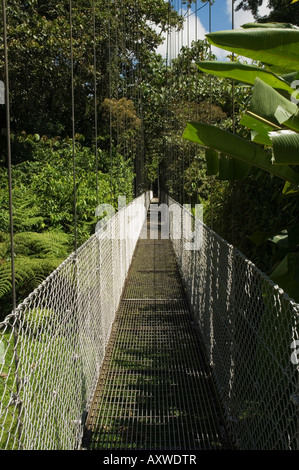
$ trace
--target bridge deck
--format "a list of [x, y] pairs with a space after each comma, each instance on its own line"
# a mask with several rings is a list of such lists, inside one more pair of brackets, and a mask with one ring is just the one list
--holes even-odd
[[[205, 362], [199, 334], [189, 308], [170, 240], [148, 239], [139, 239], [113, 328], [86, 426], [85, 446], [89, 449], [199, 450], [204, 449], [229, 449], [221, 412], [215, 392], [211, 375]], [[149, 218], [143, 228], [145, 232], [148, 228]]]

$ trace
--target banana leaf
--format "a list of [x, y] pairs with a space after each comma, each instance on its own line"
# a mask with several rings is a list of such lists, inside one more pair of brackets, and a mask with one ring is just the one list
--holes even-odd
[[272, 144], [271, 138], [266, 135], [253, 131], [251, 131], [251, 140], [252, 142], [268, 146], [271, 146]]
[[273, 151], [273, 163], [276, 165], [299, 165], [299, 134], [293, 131], [289, 130], [280, 130], [282, 131], [270, 132], [269, 135], [272, 141]]
[[257, 116], [250, 112], [245, 112], [241, 119], [239, 124], [247, 127], [252, 130], [251, 135], [251, 140], [256, 143], [259, 143], [265, 145], [272, 146], [272, 142], [269, 136], [269, 132], [281, 129], [274, 124], [263, 119], [259, 116]]
[[284, 248], [288, 248], [289, 244], [289, 236], [287, 230], [284, 230], [279, 233], [276, 233], [275, 235], [268, 237], [268, 240], [273, 243], [280, 247]]
[[284, 90], [291, 94], [295, 91], [294, 90], [287, 81], [266, 69], [252, 65], [243, 64], [239, 62], [206, 61], [203, 61], [198, 64], [198, 67], [201, 71], [221, 77], [235, 80], [250, 85], [254, 85], [256, 77], [258, 77], [273, 88]]
[[297, 80], [299, 78], [299, 74], [297, 70], [296, 72], [291, 72], [286, 74], [280, 75], [281, 78], [291, 85], [293, 81]]
[[218, 47], [252, 59], [277, 66], [288, 71], [299, 71], [299, 30], [292, 28], [268, 28], [254, 27], [256, 28], [238, 29], [214, 32], [206, 35], [209, 42], [213, 45]]
[[297, 188], [291, 183], [287, 181], [286, 180], [282, 193], [282, 195], [286, 197], [294, 196], [298, 196], [299, 194], [299, 189]]
[[257, 246], [261, 246], [263, 244], [268, 240], [269, 240], [269, 237], [276, 235], [276, 231], [275, 233], [271, 232], [268, 231], [268, 232], [258, 230], [253, 232], [247, 238], [253, 243]]
[[280, 127], [281, 124], [295, 131], [299, 131], [299, 110], [296, 104], [285, 98], [266, 83], [258, 78], [256, 78], [249, 108], [248, 108], [250, 112], [264, 120], [268, 121], [268, 124]]
[[183, 135], [184, 138], [213, 149], [224, 153], [229, 156], [236, 158], [248, 164], [252, 165], [269, 172], [283, 179], [292, 183], [297, 186], [299, 185], [299, 174], [296, 174], [289, 166], [276, 166], [271, 163], [271, 157], [269, 153], [249, 141], [243, 139], [236, 135], [211, 125], [195, 122], [188, 122]]
[[207, 166], [207, 174], [208, 176], [212, 176], [218, 174], [219, 168], [219, 159], [218, 152], [212, 149], [208, 148], [205, 150], [205, 154]]
[[250, 22], [240, 26], [245, 29], [254, 28], [277, 28], [282, 29], [280, 28], [287, 29], [296, 29], [298, 28], [294, 25], [290, 23], [280, 23], [276, 22], [268, 23], [260, 23]]
[[248, 174], [251, 168], [251, 165], [243, 161], [238, 160], [234, 158], [229, 157], [221, 153], [219, 160], [219, 173], [218, 180], [237, 180], [244, 179]]

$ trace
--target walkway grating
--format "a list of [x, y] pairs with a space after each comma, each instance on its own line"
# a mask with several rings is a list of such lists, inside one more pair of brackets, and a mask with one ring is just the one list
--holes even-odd
[[[138, 242], [121, 301], [112, 330], [93, 401], [87, 420], [84, 447], [91, 449], [111, 450], [109, 449], [175, 450], [228, 449], [229, 447], [221, 411], [215, 392], [210, 371], [205, 362], [199, 333], [189, 308], [170, 240], [140, 238]], [[149, 218], [144, 226], [142, 237], [148, 229]]]

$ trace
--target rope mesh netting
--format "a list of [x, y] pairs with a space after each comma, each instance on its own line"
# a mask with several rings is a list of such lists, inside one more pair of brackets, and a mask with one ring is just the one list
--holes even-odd
[[[128, 305], [133, 300], [140, 315], [141, 329], [145, 331], [153, 327], [153, 311], [149, 311], [149, 294], [155, 290], [164, 294], [155, 304], [157, 325], [155, 334], [162, 337], [165, 345], [170, 337], [161, 324], [176, 309], [176, 323], [188, 310], [183, 301], [175, 298], [182, 291], [165, 279], [174, 267], [157, 265], [153, 285], [148, 284], [148, 291], [141, 290], [142, 278], [133, 273], [132, 283], [124, 284], [146, 213], [136, 209], [138, 204], [148, 208], [151, 194], [140, 197], [120, 211], [97, 233], [78, 249], [77, 258], [73, 254], [0, 325], [1, 336], [0, 401], [0, 427], [1, 449], [71, 449], [80, 447], [86, 417], [93, 401], [111, 332], [123, 289], [126, 284], [119, 315], [126, 329], [135, 327], [128, 324], [130, 317], [136, 322], [136, 315], [129, 314]], [[228, 432], [236, 447], [240, 449], [298, 449], [298, 366], [291, 359], [291, 344], [298, 339], [298, 306], [238, 251], [202, 223], [202, 241], [198, 250], [185, 250], [186, 232], [179, 238], [174, 228], [172, 213], [191, 227], [193, 216], [182, 206], [167, 196], [163, 196], [170, 208], [169, 215], [170, 236], [190, 306], [198, 325], [208, 369], [210, 368], [223, 411]], [[150, 245], [144, 243], [145, 263], [150, 257]], [[186, 335], [185, 326], [181, 322], [177, 331], [178, 336]], [[134, 219], [134, 237], [128, 230], [128, 220]], [[187, 392], [181, 387], [181, 401]], [[108, 439], [118, 442], [116, 434]], [[165, 312], [165, 300], [171, 310]], [[158, 258], [163, 258], [164, 247]], [[124, 330], [119, 338], [124, 341]], [[153, 352], [147, 349], [147, 356]]]
[[199, 326], [206, 349], [207, 359], [212, 369], [213, 375], [225, 415], [229, 433], [238, 448], [252, 450], [261, 449], [298, 449], [299, 403], [298, 385], [299, 371], [296, 360], [292, 360], [292, 345], [299, 344], [298, 337], [299, 307], [276, 285], [252, 263], [245, 258], [240, 252], [202, 223], [198, 232], [201, 238], [200, 250], [186, 250], [184, 234], [179, 239], [173, 229], [173, 213], [187, 226], [191, 227], [193, 217], [188, 210], [165, 194], [163, 200], [170, 208], [170, 234], [190, 304]]
[[82, 432], [85, 413], [92, 398], [122, 290], [151, 196], [151, 192], [144, 194], [122, 209], [59, 267], [10, 315], [0, 325], [0, 449], [73, 449], [79, 445]]
[[[170, 243], [144, 242], [131, 274], [131, 283], [125, 283], [152, 196], [148, 191], [121, 210], [63, 263], [0, 324], [0, 449], [81, 449], [87, 416], [101, 424], [111, 418], [113, 426], [97, 429], [93, 448], [110, 448], [114, 445], [123, 448], [173, 448], [178, 449], [217, 448], [228, 443], [221, 433], [222, 415], [229, 438], [236, 449], [299, 449], [299, 420], [298, 359], [290, 360], [298, 340], [299, 307], [277, 286], [239, 252], [204, 224], [200, 224], [200, 246], [196, 249], [185, 249], [191, 234], [177, 228], [196, 227], [197, 222], [188, 210], [169, 196], [162, 194], [162, 202], [173, 209], [169, 213]], [[136, 153], [135, 168], [135, 195], [140, 194], [147, 185], [144, 169], [145, 165], [144, 128], [136, 126], [137, 142], [119, 139], [121, 120], [119, 114], [113, 115], [113, 104], [134, 98], [136, 106], [136, 121], [143, 112], [142, 88], [132, 88], [140, 81], [142, 65], [138, 55], [139, 43], [130, 35], [129, 55], [125, 44], [122, 66], [118, 36], [123, 31], [111, 29], [111, 16], [108, 21], [109, 54], [108, 97], [111, 203], [121, 175], [113, 176], [113, 161], [112, 130], [116, 142], [122, 145], [125, 159]], [[179, 187], [171, 180], [173, 169], [178, 166], [178, 155], [169, 147], [169, 164], [165, 170], [172, 184], [160, 184], [160, 168], [157, 166], [158, 192], [166, 187], [181, 200], [185, 200], [185, 165], [190, 158], [189, 147], [179, 160], [182, 177]], [[115, 369], [122, 384], [129, 378], [125, 393], [115, 381], [104, 382], [103, 369], [115, 359], [109, 344], [117, 344], [117, 361], [126, 368]], [[115, 405], [122, 414], [130, 402], [134, 408], [125, 417], [121, 432], [115, 409], [101, 412], [97, 407], [99, 400]], [[165, 387], [159, 390], [139, 371], [151, 368], [154, 362], [156, 379]], [[139, 349], [140, 370], [131, 375], [128, 371], [134, 348]], [[97, 143], [97, 100], [96, 49], [94, 45], [95, 139]], [[127, 82], [120, 87], [122, 73], [112, 74], [113, 62], [127, 71]], [[136, 379], [145, 386], [138, 389], [140, 420], [136, 419]], [[179, 358], [181, 351], [189, 373], [172, 361]], [[135, 419], [134, 440], [126, 421], [128, 417]], [[180, 46], [179, 35], [168, 46], [168, 52]], [[109, 16], [112, 10], [118, 16], [118, 2], [109, 2]], [[117, 334], [113, 328], [117, 312], [121, 328]], [[214, 409], [202, 405], [208, 396], [213, 400]], [[96, 24], [93, 10], [93, 38], [96, 46]], [[183, 403], [186, 414], [179, 415], [178, 402]], [[206, 426], [207, 434], [199, 438], [201, 425]], [[76, 176], [74, 167], [74, 196], [76, 209]], [[167, 111], [171, 123], [173, 114], [170, 102]], [[125, 16], [122, 27], [124, 33], [129, 26]], [[178, 390], [177, 403], [172, 392], [175, 384]], [[73, 138], [75, 118], [73, 106], [72, 112]], [[167, 250], [176, 256], [166, 260]], [[218, 394], [216, 405], [210, 390]], [[157, 257], [150, 258], [153, 245]], [[152, 414], [146, 422], [149, 405]], [[204, 391], [207, 382], [214, 385]], [[194, 318], [196, 322], [196, 335], [192, 323]], [[157, 359], [158, 351], [165, 360]], [[71, 41], [72, 45], [72, 24], [70, 20]], [[168, 3], [178, 6], [177, 0]], [[178, 264], [181, 279], [176, 273]], [[12, 265], [14, 256], [12, 243]]]
[[[88, 416], [83, 444], [85, 448], [93, 450], [154, 450], [219, 450], [231, 448], [210, 370], [206, 363], [203, 348], [198, 329], [190, 310], [170, 240], [161, 238], [165, 221], [153, 221], [152, 214], [155, 214], [157, 205], [153, 202], [136, 248], [120, 304], [111, 333], [109, 344], [99, 379], [96, 392]], [[150, 232], [158, 225], [157, 237], [150, 237]]]

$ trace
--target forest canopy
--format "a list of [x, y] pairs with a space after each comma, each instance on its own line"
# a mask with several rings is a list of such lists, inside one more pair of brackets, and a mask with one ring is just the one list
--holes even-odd
[[[197, 40], [181, 48], [174, 60], [169, 61], [156, 52], [167, 30], [179, 31], [183, 24], [183, 17], [165, 0], [96, 0], [92, 3], [80, 0], [72, 6], [73, 102], [70, 37], [70, 14], [68, 1], [14, 0], [7, 5], [9, 76], [10, 87], [13, 211], [15, 239], [15, 259], [18, 301], [22, 299], [73, 251], [76, 236], [80, 245], [94, 232], [97, 221], [96, 208], [98, 203], [111, 203], [116, 209], [118, 195], [125, 195], [128, 201], [150, 187], [156, 191], [159, 187], [180, 202], [203, 203], [205, 221], [221, 235], [240, 249], [263, 270], [270, 274], [277, 247], [253, 244], [251, 234], [260, 230], [272, 233], [285, 226], [285, 220], [294, 225], [298, 215], [296, 200], [281, 198], [282, 182], [262, 170], [246, 169], [246, 178], [231, 180], [211, 173], [204, 148], [182, 138], [187, 121], [192, 120], [214, 125], [226, 132], [236, 128], [240, 137], [250, 140], [248, 128], [239, 125], [251, 95], [251, 85], [240, 86], [230, 78], [206, 73], [199, 65], [216, 59], [207, 40]], [[11, 250], [9, 232], [9, 203], [8, 198], [5, 105], [0, 105], [0, 303], [2, 317], [11, 310]], [[273, 15], [267, 19], [258, 17], [259, 1], [235, 1], [236, 8], [250, 9], [258, 21], [291, 21], [291, 17], [280, 14], [280, 3], [285, 5], [284, 13], [291, 10], [290, 1], [279, 2], [269, 1]], [[0, 78], [5, 82], [4, 45], [0, 43]], [[292, 20], [296, 25], [299, 3], [292, 4]], [[74, 188], [76, 193], [76, 228], [74, 224]], [[228, 53], [227, 59], [239, 60]], [[184, 4], [193, 4], [195, 0], [187, 0]], [[74, 187], [74, 164], [76, 170]]]

